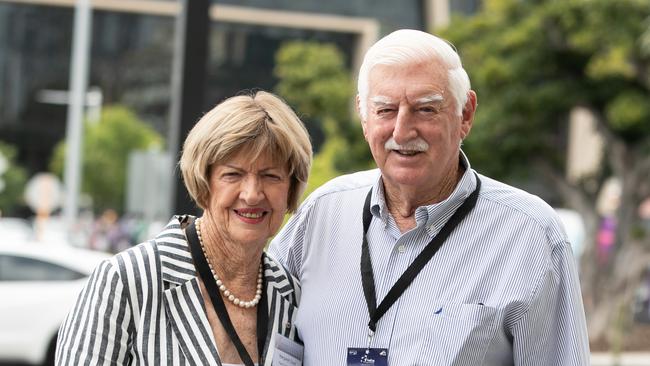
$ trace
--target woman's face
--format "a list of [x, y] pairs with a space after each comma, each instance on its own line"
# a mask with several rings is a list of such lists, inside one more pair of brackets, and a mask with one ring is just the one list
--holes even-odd
[[244, 152], [240, 152], [231, 159], [221, 164], [212, 165], [209, 180], [211, 194], [206, 209], [213, 228], [224, 241], [244, 244], [265, 245], [268, 239], [276, 233], [282, 223], [287, 209], [290, 181], [286, 165], [274, 162], [263, 155], [254, 160]]

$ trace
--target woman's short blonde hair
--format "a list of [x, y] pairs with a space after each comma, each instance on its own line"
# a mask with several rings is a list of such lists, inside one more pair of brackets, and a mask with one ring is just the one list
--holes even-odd
[[210, 195], [209, 177], [212, 165], [225, 163], [241, 151], [247, 151], [252, 161], [265, 154], [274, 162], [285, 162], [291, 179], [288, 200], [288, 210], [293, 213], [297, 208], [300, 197], [305, 189], [312, 161], [312, 148], [308, 134], [303, 124], [290, 107], [278, 97], [268, 92], [259, 91], [251, 95], [242, 95], [229, 98], [219, 104], [202, 117], [190, 131], [184, 143], [182, 155], [179, 163], [185, 185], [193, 200], [204, 210], [207, 206]]

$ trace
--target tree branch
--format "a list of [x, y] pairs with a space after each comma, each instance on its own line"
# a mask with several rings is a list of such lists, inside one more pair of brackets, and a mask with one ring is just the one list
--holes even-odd
[[625, 158], [627, 150], [626, 144], [611, 131], [607, 125], [603, 116], [594, 108], [590, 106], [584, 106], [590, 111], [596, 122], [596, 128], [603, 138], [604, 140], [604, 145], [609, 152], [605, 151], [604, 157], [605, 156], [615, 176], [622, 177], [625, 173]]
[[595, 214], [595, 204], [594, 200], [590, 199], [583, 189], [577, 186], [570, 184], [563, 174], [557, 171], [547, 160], [541, 159], [536, 159], [536, 165], [545, 179], [551, 183], [569, 207], [574, 209], [585, 216], [590, 216]]

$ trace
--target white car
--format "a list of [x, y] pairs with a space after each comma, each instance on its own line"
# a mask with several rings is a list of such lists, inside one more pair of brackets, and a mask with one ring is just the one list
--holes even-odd
[[0, 236], [3, 242], [9, 242], [13, 241], [22, 242], [28, 241], [34, 237], [31, 225], [27, 220], [19, 218], [9, 217], [0, 217]]
[[0, 362], [17, 362], [38, 365], [53, 365], [57, 332], [65, 316], [69, 312], [88, 277], [96, 266], [103, 260], [111, 256], [107, 254], [81, 249], [66, 245], [41, 242], [10, 244], [4, 241], [0, 243]]

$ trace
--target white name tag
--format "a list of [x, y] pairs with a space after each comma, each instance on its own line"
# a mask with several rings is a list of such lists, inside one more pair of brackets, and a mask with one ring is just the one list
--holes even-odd
[[299, 344], [280, 334], [276, 334], [275, 339], [275, 350], [273, 356], [273, 366], [302, 366], [304, 346]]

